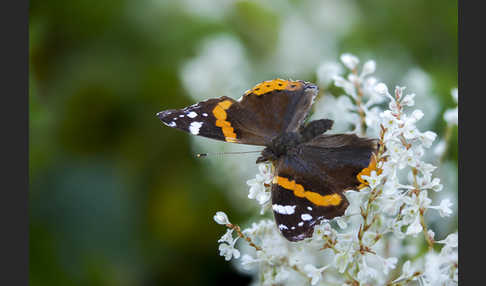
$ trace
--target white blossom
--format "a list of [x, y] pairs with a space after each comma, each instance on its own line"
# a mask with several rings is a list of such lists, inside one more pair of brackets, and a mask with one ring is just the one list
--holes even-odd
[[[316, 102], [314, 116], [319, 120], [323, 114], [332, 115], [348, 125], [353, 133], [361, 133], [365, 129], [367, 134], [380, 139], [381, 147], [379, 154], [375, 154], [376, 166], [372, 164], [361, 172], [359, 178], [362, 184], [358, 189], [345, 191], [344, 195], [349, 203], [344, 215], [315, 225], [312, 237], [298, 242], [289, 242], [281, 234], [274, 220], [265, 219], [255, 222], [241, 232], [247, 239], [240, 240], [241, 244], [251, 241], [253, 247], [241, 248], [242, 253], [241, 264], [244, 269], [256, 268], [256, 278], [260, 285], [300, 285], [310, 281], [311, 285], [322, 284], [343, 285], [352, 279], [363, 285], [386, 285], [394, 282], [403, 283], [418, 280], [419, 285], [457, 285], [458, 270], [457, 257], [457, 233], [451, 234], [442, 240], [434, 241], [435, 233], [428, 224], [426, 214], [430, 209], [438, 211], [440, 217], [451, 216], [453, 203], [448, 198], [436, 203], [430, 192], [440, 192], [443, 188], [441, 180], [433, 174], [438, 167], [426, 161], [429, 149], [438, 136], [435, 132], [419, 128], [418, 124], [428, 116], [427, 110], [415, 108], [415, 93], [405, 93], [405, 87], [397, 86], [391, 95], [386, 84], [379, 82], [373, 75], [377, 64], [371, 60], [365, 62], [360, 71], [359, 58], [350, 54], [345, 54], [340, 57], [349, 74], [341, 74], [342, 70], [329, 63], [322, 64], [317, 71], [320, 85], [328, 85], [331, 76], [335, 86], [341, 87], [344, 93], [336, 97], [330, 95], [323, 98], [326, 104]], [[250, 187], [248, 197], [255, 200], [262, 208], [271, 201], [270, 188], [274, 174], [271, 164], [259, 164], [257, 175], [246, 183]], [[227, 260], [241, 256], [234, 246], [237, 239], [233, 239], [233, 229], [229, 229], [219, 240], [220, 253]], [[425, 254], [419, 250], [417, 241], [435, 244], [444, 244], [440, 252], [436, 252], [432, 246]], [[226, 225], [230, 223], [225, 213], [215, 215], [215, 222]], [[408, 257], [414, 257], [413, 262], [409, 260], [402, 264], [397, 263]]]
[[324, 87], [330, 85], [328, 84], [332, 83], [334, 77], [337, 76], [342, 73], [342, 67], [338, 64], [334, 62], [326, 62], [319, 65], [319, 66], [317, 70], [317, 76], [319, 85]]
[[224, 242], [229, 244], [233, 244], [234, 240], [233, 239], [232, 232], [233, 234], [233, 229], [227, 229], [227, 231], [218, 241], [218, 243], [220, 243]]
[[[445, 121], [449, 124], [454, 125], [458, 125], [458, 108], [457, 106], [454, 108], [452, 108], [445, 111], [444, 116], [443, 116]], [[458, 92], [457, 88], [456, 88], [451, 91], [451, 94], [456, 103], [458, 103]]]
[[230, 222], [227, 216], [224, 212], [220, 211], [218, 211], [213, 218], [219, 224], [223, 225], [230, 224]]
[[438, 210], [441, 217], [447, 217], [451, 215], [453, 211], [452, 211], [451, 207], [453, 206], [452, 202], [448, 199], [443, 199], [440, 203], [440, 205], [438, 206], [431, 206], [430, 208]]
[[437, 241], [437, 243], [441, 243], [446, 245], [443, 247], [453, 248], [457, 248], [458, 246], [458, 234], [456, 233], [451, 233], [453, 234], [449, 234], [444, 240]]
[[341, 56], [340, 58], [342, 62], [348, 69], [352, 70], [356, 67], [359, 62], [359, 59], [355, 56], [351, 54], [347, 53], [342, 55]]
[[220, 256], [224, 256], [226, 261], [228, 261], [232, 259], [233, 256], [236, 259], [240, 257], [240, 252], [238, 249], [234, 248], [234, 243], [236, 242], [236, 239], [233, 243], [233, 244], [221, 243], [219, 246]]
[[311, 277], [311, 285], [316, 285], [319, 281], [321, 279], [322, 273], [325, 270], [330, 266], [328, 265], [321, 268], [316, 268], [314, 265], [310, 264], [306, 264], [305, 266], [304, 264], [303, 270], [310, 279]]

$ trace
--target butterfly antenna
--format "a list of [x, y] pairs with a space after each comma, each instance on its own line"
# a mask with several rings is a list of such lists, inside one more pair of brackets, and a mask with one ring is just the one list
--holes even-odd
[[239, 152], [222, 152], [204, 153], [198, 153], [194, 156], [197, 158], [201, 158], [206, 157], [210, 155], [216, 155], [220, 156], [232, 154], [240, 154], [255, 153], [259, 153], [262, 151], [243, 151]]

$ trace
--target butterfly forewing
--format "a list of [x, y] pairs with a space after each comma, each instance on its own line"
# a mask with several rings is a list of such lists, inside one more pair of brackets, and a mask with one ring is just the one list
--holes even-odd
[[191, 134], [228, 142], [264, 146], [270, 143], [273, 138], [283, 132], [296, 131], [308, 113], [314, 99], [317, 94], [317, 86], [301, 81], [286, 81], [277, 79], [270, 81], [262, 82], [247, 92], [237, 101], [226, 96], [207, 100], [182, 109], [161, 111], [157, 115], [167, 126], [175, 128], [191, 133]]
[[[312, 84], [300, 81], [283, 81], [277, 79], [259, 84], [240, 98], [240, 103], [230, 115], [231, 120], [238, 121], [249, 130], [255, 133], [267, 138], [267, 144], [276, 136], [284, 132], [288, 132], [297, 131], [303, 121], [307, 115], [314, 99], [317, 95], [318, 91], [316, 86]], [[279, 84], [283, 85], [279, 88]]]
[[240, 104], [233, 99], [228, 97], [221, 97], [204, 101], [182, 109], [174, 110], [168, 110], [160, 112], [157, 115], [165, 125], [185, 131], [195, 135], [228, 142], [256, 145], [264, 145], [265, 141], [261, 136], [251, 133], [237, 121], [231, 121], [230, 115], [235, 106]]

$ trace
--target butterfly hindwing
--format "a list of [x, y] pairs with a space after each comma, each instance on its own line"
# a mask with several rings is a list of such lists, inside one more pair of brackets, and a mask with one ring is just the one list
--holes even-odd
[[298, 146], [296, 152], [292, 152], [279, 159], [276, 164], [276, 173], [272, 186], [272, 206], [277, 226], [283, 235], [290, 241], [297, 241], [312, 236], [315, 225], [326, 219], [331, 219], [338, 216], [342, 216], [349, 204], [342, 192], [348, 189], [355, 188], [359, 183], [355, 176], [363, 169], [368, 166], [372, 153], [376, 147], [374, 141], [367, 139], [360, 138], [354, 135], [341, 134], [339, 135], [322, 135], [311, 141]]
[[323, 219], [329, 219], [343, 215], [348, 203], [345, 197], [340, 193], [335, 193], [324, 184], [320, 184], [318, 177], [311, 181], [308, 176], [290, 170], [290, 172], [277, 169], [277, 174], [272, 184], [272, 207], [277, 226], [285, 238], [291, 241], [298, 241], [312, 236], [315, 225], [320, 223]]
[[327, 135], [323, 134], [314, 138], [314, 139], [299, 146], [298, 151], [299, 155], [298, 159], [310, 170], [314, 173], [319, 174], [325, 174], [327, 182], [330, 188], [337, 192], [357, 186], [359, 182], [356, 175], [369, 165], [372, 153], [376, 152], [377, 146], [376, 140], [359, 137], [353, 134], [341, 134]]

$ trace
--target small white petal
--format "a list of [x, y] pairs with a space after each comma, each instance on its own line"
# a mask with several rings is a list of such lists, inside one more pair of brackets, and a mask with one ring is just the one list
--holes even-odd
[[356, 67], [359, 62], [359, 59], [355, 56], [351, 54], [347, 53], [346, 53], [342, 55], [341, 56], [340, 58], [343, 63], [348, 69], [352, 70]]
[[219, 224], [223, 225], [230, 224], [230, 222], [227, 216], [224, 212], [220, 211], [218, 211], [213, 218]]
[[363, 66], [362, 75], [363, 76], [374, 73], [376, 69], [376, 62], [372, 60], [368, 60]]

